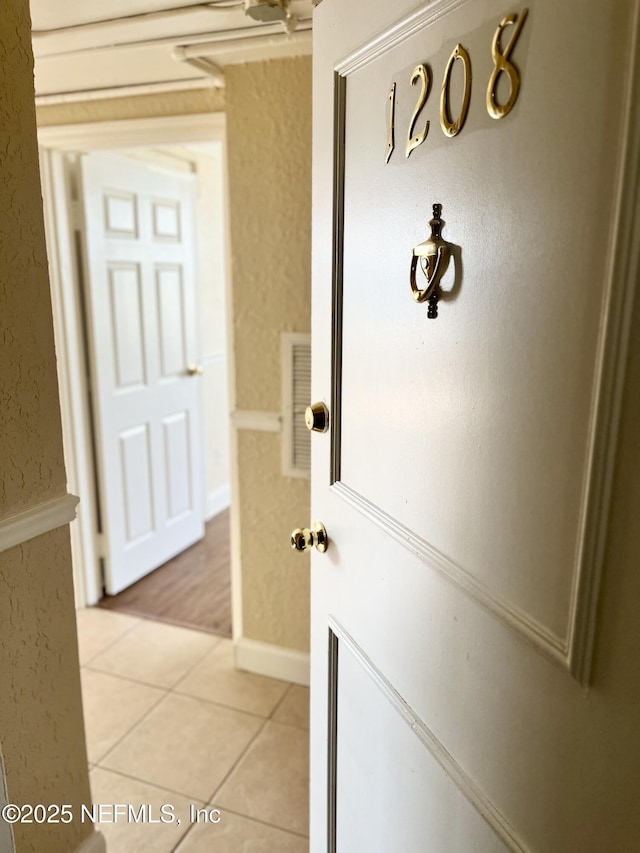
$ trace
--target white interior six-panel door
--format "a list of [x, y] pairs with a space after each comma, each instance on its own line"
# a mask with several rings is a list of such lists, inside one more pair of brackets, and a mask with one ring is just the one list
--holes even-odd
[[192, 177], [166, 171], [107, 153], [82, 156], [82, 188], [85, 218], [86, 288], [93, 381], [94, 407], [107, 593], [115, 594], [203, 536], [202, 447], [198, 374], [194, 371], [198, 358], [195, 296]]

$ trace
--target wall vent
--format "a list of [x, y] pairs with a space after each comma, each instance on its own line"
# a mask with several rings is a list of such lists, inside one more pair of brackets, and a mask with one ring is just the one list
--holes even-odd
[[309, 478], [311, 465], [311, 436], [306, 426], [304, 416], [305, 410], [311, 401], [311, 337], [309, 333], [282, 333], [282, 400], [283, 420], [282, 443], [282, 472], [284, 476]]

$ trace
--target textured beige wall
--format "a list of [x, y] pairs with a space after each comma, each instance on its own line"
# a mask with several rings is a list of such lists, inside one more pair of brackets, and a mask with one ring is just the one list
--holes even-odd
[[309, 651], [309, 556], [293, 552], [289, 543], [292, 528], [307, 522], [309, 511], [309, 481], [300, 479], [283, 478], [280, 473], [280, 435], [273, 433], [243, 430], [238, 433], [238, 459], [240, 479], [242, 587], [243, 593], [243, 635], [248, 638], [301, 651]]
[[33, 104], [33, 87], [28, 4], [12, 0], [4, 5], [0, 20], [0, 66], [2, 70], [0, 101], [0, 252], [0, 412], [0, 518], [25, 508], [34, 502], [63, 494], [65, 486], [49, 293], [47, 262], [44, 240]]
[[[0, 727], [10, 803], [71, 803], [75, 814], [79, 814], [81, 803], [91, 803], [84, 738], [68, 528], [64, 527], [0, 554]], [[91, 831], [91, 826], [75, 820], [72, 824], [14, 825], [17, 853], [71, 853]]]
[[37, 110], [38, 125], [42, 127], [56, 125], [72, 124], [162, 116], [183, 115], [225, 111], [225, 99], [224, 90], [208, 88], [163, 93], [62, 104], [39, 106]]
[[[65, 492], [65, 485], [51, 313], [37, 157], [29, 10], [27, 0], [7, 0], [0, 16], [0, 152], [0, 192], [3, 202], [0, 211], [0, 477], [0, 519]], [[79, 802], [90, 798], [83, 733], [68, 527], [0, 554], [0, 727], [9, 798], [18, 802]], [[18, 853], [69, 853], [90, 830], [90, 826], [76, 824], [39, 827], [30, 824], [15, 828]]]
[[280, 333], [285, 330], [305, 332], [310, 330], [311, 134], [311, 61], [309, 57], [236, 65], [227, 69], [227, 126], [233, 282], [233, 318], [236, 371], [236, 405], [238, 409], [280, 411]]
[[[282, 331], [310, 331], [311, 126], [311, 61], [306, 57], [233, 66], [227, 69], [227, 117], [228, 169], [232, 255], [232, 308], [235, 368], [235, 406], [241, 410], [281, 411], [281, 376], [280, 353]], [[304, 651], [308, 650], [309, 612], [309, 558], [290, 552], [289, 537], [292, 528], [309, 522], [309, 482], [280, 476], [280, 435], [241, 430], [238, 435], [238, 457], [240, 533], [240, 552], [242, 572], [243, 635], [247, 638]]]

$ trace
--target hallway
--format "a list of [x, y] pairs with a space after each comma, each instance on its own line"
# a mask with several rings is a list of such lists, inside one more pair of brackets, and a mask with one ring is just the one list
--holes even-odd
[[[102, 823], [99, 827], [107, 841], [109, 853], [173, 853], [197, 853], [215, 849], [216, 853], [242, 853], [247, 849], [268, 853], [304, 853], [308, 848], [308, 689], [234, 670], [231, 641], [213, 635], [91, 607], [77, 613], [85, 721], [93, 803], [149, 805], [156, 819], [163, 804], [172, 804], [177, 819], [171, 823]], [[220, 809], [219, 823], [190, 823], [190, 806]]]

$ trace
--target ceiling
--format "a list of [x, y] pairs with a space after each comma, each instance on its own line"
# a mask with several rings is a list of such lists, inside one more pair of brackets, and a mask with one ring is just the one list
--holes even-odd
[[196, 3], [191, 0], [100, 0], [67, 0], [63, 3], [47, 0], [31, 0], [32, 30], [35, 65], [36, 99], [40, 104], [168, 89], [190, 88], [205, 85], [224, 86], [224, 66], [228, 64], [311, 53], [312, 0], [290, 0], [288, 23], [258, 23], [245, 14], [243, 0], [214, 0]]

